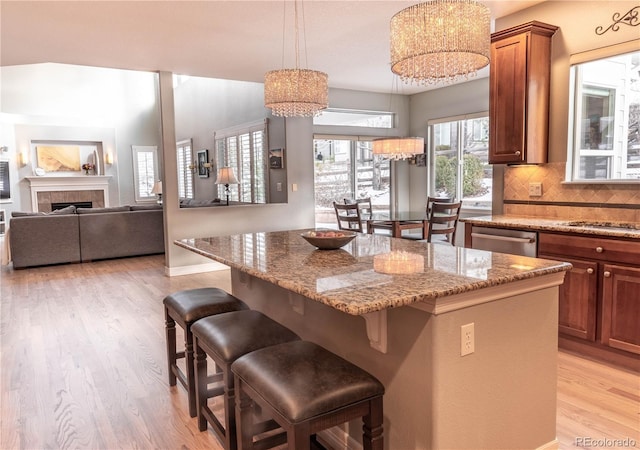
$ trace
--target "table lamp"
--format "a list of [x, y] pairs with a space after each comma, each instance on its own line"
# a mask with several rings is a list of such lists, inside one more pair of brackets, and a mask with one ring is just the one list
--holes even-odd
[[151, 191], [151, 193], [156, 194], [158, 198], [157, 201], [158, 204], [162, 204], [162, 182], [160, 181], [156, 181]]
[[219, 168], [217, 175], [216, 184], [225, 185], [226, 205], [229, 206], [229, 184], [238, 184], [239, 182], [235, 174], [233, 167], [226, 166]]

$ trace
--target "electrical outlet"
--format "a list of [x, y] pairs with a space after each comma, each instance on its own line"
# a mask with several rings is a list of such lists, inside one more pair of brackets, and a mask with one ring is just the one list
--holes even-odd
[[530, 182], [529, 185], [529, 196], [534, 197], [538, 197], [542, 196], [542, 183], [540, 182]]
[[276, 183], [276, 188], [278, 192], [281, 192], [282, 190], [282, 184], [283, 183], [280, 182]]
[[460, 356], [463, 356], [474, 353], [475, 349], [474, 322], [461, 326], [461, 339]]

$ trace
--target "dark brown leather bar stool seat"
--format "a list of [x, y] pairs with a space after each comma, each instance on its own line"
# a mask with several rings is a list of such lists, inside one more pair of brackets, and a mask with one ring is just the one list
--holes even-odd
[[[169, 382], [169, 386], [175, 386], [178, 379], [188, 392], [189, 413], [192, 418], [196, 416], [196, 405], [194, 375], [193, 342], [191, 327], [194, 322], [201, 318], [217, 314], [240, 310], [249, 309], [245, 303], [220, 288], [197, 288], [199, 289], [184, 290], [173, 293], [164, 298], [166, 338]], [[175, 326], [176, 322], [184, 329], [184, 351], [177, 353], [176, 331]], [[186, 374], [177, 366], [177, 360], [185, 357], [185, 366]]]
[[[231, 369], [232, 363], [241, 356], [258, 349], [300, 339], [295, 333], [258, 311], [248, 310], [221, 314], [200, 319], [191, 327], [194, 339], [196, 374], [196, 396], [199, 431], [205, 431], [209, 422], [227, 450], [237, 449], [236, 441], [234, 378]], [[216, 417], [208, 403], [208, 399], [222, 395], [225, 419], [224, 424]], [[207, 355], [211, 358], [222, 372], [216, 376], [208, 377], [207, 366]], [[220, 381], [222, 385], [209, 389], [209, 383]]]
[[363, 423], [363, 448], [367, 450], [383, 450], [383, 402], [384, 386], [369, 373], [318, 345], [305, 341], [295, 341], [258, 350], [241, 357], [232, 365], [237, 390], [236, 411], [238, 442], [240, 450], [271, 447], [263, 446], [264, 442], [254, 442], [254, 437], [260, 432], [253, 420], [252, 406], [254, 402], [262, 408], [262, 412], [272, 418], [285, 430], [288, 449], [308, 450], [316, 432], [362, 417]]

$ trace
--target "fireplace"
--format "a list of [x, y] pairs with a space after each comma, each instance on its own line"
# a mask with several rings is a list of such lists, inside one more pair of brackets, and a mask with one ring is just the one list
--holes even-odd
[[51, 209], [52, 211], [62, 209], [70, 206], [74, 206], [77, 208], [92, 208], [92, 202], [90, 201], [82, 201], [78, 202], [52, 202], [51, 205]]
[[94, 207], [109, 207], [109, 194], [108, 189], [111, 176], [99, 175], [93, 175], [91, 176], [30, 176], [26, 177], [29, 182], [30, 186], [32, 206], [32, 210], [40, 212], [51, 212], [53, 208], [52, 204], [63, 203], [67, 205], [81, 203], [87, 203]]

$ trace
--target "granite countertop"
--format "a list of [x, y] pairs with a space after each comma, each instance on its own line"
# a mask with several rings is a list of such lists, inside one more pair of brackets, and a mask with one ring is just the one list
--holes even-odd
[[[440, 298], [570, 270], [570, 263], [481, 251], [440, 244], [433, 244], [373, 234], [358, 234], [354, 240], [338, 250], [318, 250], [303, 239], [300, 234], [308, 229], [274, 232], [262, 232], [216, 237], [175, 240], [175, 244], [248, 274], [267, 281], [349, 314], [358, 315]], [[382, 266], [393, 266], [395, 261], [389, 261], [390, 255], [409, 260], [395, 266], [414, 268], [415, 273], [405, 274], [386, 273]]]
[[562, 220], [558, 219], [548, 219], [536, 217], [501, 215], [492, 215], [460, 219], [461, 222], [469, 223], [474, 225], [491, 227], [508, 228], [523, 230], [560, 232], [598, 236], [604, 236], [622, 238], [640, 239], [640, 223], [619, 222], [611, 221]]

